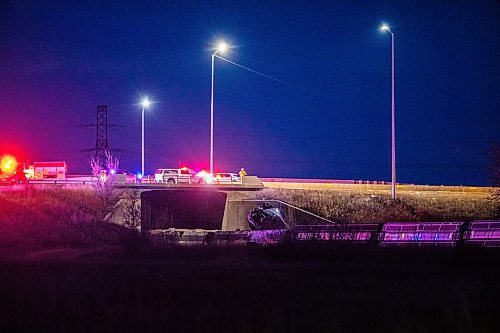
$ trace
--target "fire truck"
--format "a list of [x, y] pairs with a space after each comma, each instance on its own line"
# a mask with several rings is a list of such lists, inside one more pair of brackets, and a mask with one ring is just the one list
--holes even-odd
[[14, 157], [10, 155], [5, 155], [0, 158], [0, 184], [5, 185], [20, 183], [24, 183], [28, 180], [33, 179], [33, 180], [52, 179], [66, 179], [67, 166], [65, 161], [35, 162], [29, 166], [27, 163], [18, 163]]
[[33, 166], [29, 166], [26, 173], [30, 178], [32, 169], [32, 175], [33, 179], [65, 179], [67, 170], [66, 161], [56, 161], [54, 162], [34, 162]]

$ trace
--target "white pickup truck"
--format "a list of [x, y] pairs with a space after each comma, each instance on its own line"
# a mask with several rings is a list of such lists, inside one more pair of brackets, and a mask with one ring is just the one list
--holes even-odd
[[169, 183], [173, 184], [180, 183], [203, 183], [203, 178], [197, 175], [195, 171], [186, 167], [181, 168], [175, 168], [163, 169], [157, 169], [155, 173], [155, 182], [160, 183]]

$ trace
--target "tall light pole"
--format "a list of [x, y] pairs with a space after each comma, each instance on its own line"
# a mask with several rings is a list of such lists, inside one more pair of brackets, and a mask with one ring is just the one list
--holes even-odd
[[147, 97], [142, 101], [141, 106], [142, 104], [142, 157], [141, 177], [144, 177], [144, 119], [145, 119], [144, 115], [145, 113], [145, 109], [149, 107], [150, 106], [150, 102]]
[[223, 53], [227, 50], [228, 46], [225, 42], [221, 41], [215, 49], [215, 52], [212, 53], [211, 62], [211, 116], [210, 123], [211, 127], [210, 134], [210, 174], [213, 174], [213, 151], [214, 131], [214, 111], [213, 107], [214, 97], [214, 64], [215, 56], [218, 52]]
[[392, 54], [391, 58], [392, 66], [392, 100], [391, 104], [392, 114], [391, 147], [392, 155], [391, 161], [392, 169], [392, 178], [391, 183], [392, 195], [392, 199], [395, 200], [396, 198], [396, 168], [395, 145], [395, 98], [394, 94], [395, 86], [395, 73], [394, 56], [395, 44], [394, 33], [390, 29], [389, 25], [383, 25], [380, 30], [387, 31], [391, 34], [391, 45]]

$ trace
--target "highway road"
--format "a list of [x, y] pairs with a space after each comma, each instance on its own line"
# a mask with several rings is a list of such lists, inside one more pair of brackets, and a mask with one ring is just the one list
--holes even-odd
[[[383, 191], [390, 190], [390, 182], [378, 181], [352, 180], [320, 179], [271, 178], [259, 178], [264, 188], [287, 189], [318, 190], [324, 190]], [[235, 184], [216, 185], [200, 184], [159, 184], [145, 178], [141, 183], [134, 183], [132, 179], [127, 179], [126, 186], [141, 188], [185, 187], [204, 187], [208, 186], [220, 188], [229, 188], [233, 189], [240, 188], [242, 191], [246, 186], [253, 190], [262, 188], [263, 187], [254, 180], [242, 186]], [[489, 187], [469, 186], [448, 186], [408, 184], [397, 184], [396, 191], [437, 191], [460, 192], [480, 192], [487, 193], [491, 192], [493, 188]], [[54, 186], [70, 187], [91, 186], [95, 180], [95, 177], [88, 175], [71, 175], [64, 179], [55, 179], [31, 180], [29, 184], [35, 186]], [[0, 190], [13, 188], [20, 189], [25, 187], [22, 185], [12, 185], [10, 186], [0, 186]]]

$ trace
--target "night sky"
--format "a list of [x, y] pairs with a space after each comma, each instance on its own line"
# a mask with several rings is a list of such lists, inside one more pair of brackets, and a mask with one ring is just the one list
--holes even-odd
[[0, 8], [0, 153], [16, 154], [20, 160], [39, 161], [66, 160], [71, 174], [90, 174], [89, 152], [95, 145], [95, 127], [86, 126], [96, 122], [96, 108], [99, 103], [108, 105], [109, 144], [121, 158], [120, 167], [135, 173], [141, 169], [141, 98], [147, 96], [156, 103], [146, 113], [146, 172], [184, 164], [198, 170], [209, 166], [211, 50], [220, 38], [235, 46], [224, 56], [232, 61], [291, 84], [284, 84], [258, 75], [218, 59], [215, 63], [215, 171], [237, 171], [244, 166], [252, 176], [275, 177], [381, 180], [391, 181], [391, 36], [378, 30], [382, 22], [389, 24], [396, 37], [396, 122], [397, 180], [401, 183], [471, 185], [489, 185], [488, 152], [491, 143], [500, 141], [499, 83], [500, 71], [500, 4], [496, 1], [374, 1], [326, 1], [322, 2], [272, 1], [199, 1], [115, 2], [1, 1]]

